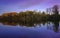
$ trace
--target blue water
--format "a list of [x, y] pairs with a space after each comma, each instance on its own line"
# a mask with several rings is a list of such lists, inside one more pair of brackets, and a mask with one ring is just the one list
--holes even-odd
[[42, 24], [38, 24], [34, 26], [30, 27], [24, 26], [20, 26], [19, 24], [15, 26], [9, 25], [3, 25], [4, 24], [0, 23], [0, 38], [60, 38], [60, 23], [58, 28], [57, 31], [54, 31], [55, 28], [53, 23], [48, 23], [50, 24], [46, 23], [44, 25], [41, 23]]

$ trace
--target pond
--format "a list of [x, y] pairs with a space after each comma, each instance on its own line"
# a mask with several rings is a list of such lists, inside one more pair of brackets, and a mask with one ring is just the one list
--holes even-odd
[[17, 23], [13, 24], [8, 24], [7, 22], [5, 23], [0, 23], [0, 38], [60, 38], [60, 22], [49, 22], [36, 24], [33, 24], [33, 26], [24, 26], [23, 24], [23, 26]]

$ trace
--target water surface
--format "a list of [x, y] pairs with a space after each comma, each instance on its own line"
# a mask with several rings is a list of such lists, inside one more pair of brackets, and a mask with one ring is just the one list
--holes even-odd
[[[11, 24], [5, 23], [0, 23], [0, 38], [60, 38], [60, 22], [47, 22], [45, 23], [33, 24], [33, 26], [32, 26], [21, 25], [17, 23], [13, 24], [15, 23]], [[27, 23], [27, 25], [28, 25], [28, 24]]]

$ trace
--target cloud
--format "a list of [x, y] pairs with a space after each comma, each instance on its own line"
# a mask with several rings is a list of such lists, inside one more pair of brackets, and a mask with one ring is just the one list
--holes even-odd
[[[0, 0], [0, 9], [2, 9], [0, 12], [9, 11], [18, 11], [26, 9], [34, 9], [32, 8], [36, 9], [34, 8], [41, 9], [42, 9], [53, 6], [55, 4], [56, 4], [60, 5], [60, 0], [55, 1], [57, 0]], [[8, 9], [10, 10], [7, 10]]]
[[0, 4], [10, 5], [13, 4], [14, 5], [15, 4], [19, 5], [23, 7], [23, 6], [27, 7], [39, 4], [43, 2], [44, 1], [46, 0], [0, 0]]
[[28, 7], [40, 4], [46, 0], [28, 0], [19, 4], [24, 4], [22, 5], [20, 6], [27, 7]]

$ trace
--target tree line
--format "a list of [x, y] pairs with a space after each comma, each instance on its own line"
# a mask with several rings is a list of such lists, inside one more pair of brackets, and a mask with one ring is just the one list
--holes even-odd
[[[43, 11], [43, 12], [37, 12], [37, 11], [25, 11], [26, 12], [23, 11], [19, 13], [16, 12], [5, 13], [0, 16], [0, 22], [19, 22], [19, 23], [27, 24], [28, 23], [28, 24], [32, 24], [32, 23], [40, 23], [40, 22], [44, 22], [45, 21], [46, 22], [46, 21], [60, 21], [60, 14], [59, 14], [58, 6], [56, 5], [53, 6], [52, 9], [47, 9], [47, 12], [45, 12]], [[53, 14], [50, 14], [50, 13], [53, 13]], [[48, 13], [49, 13], [49, 14]]]

